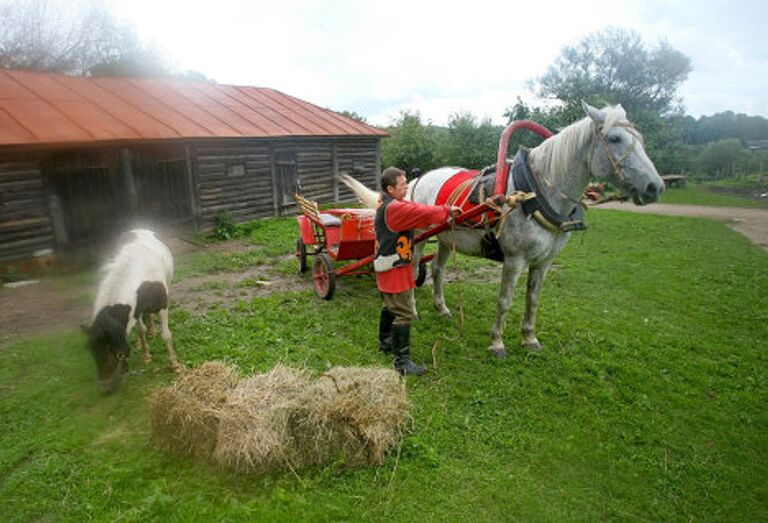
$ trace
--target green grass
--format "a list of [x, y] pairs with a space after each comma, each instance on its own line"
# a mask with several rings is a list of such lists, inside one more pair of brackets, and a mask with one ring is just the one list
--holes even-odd
[[[689, 183], [683, 188], [670, 188], [664, 191], [659, 203], [735, 207], [768, 209], [768, 199], [758, 199], [716, 191], [726, 189], [738, 189], [743, 187], [735, 182], [719, 183]], [[748, 187], [754, 192], [764, 192], [768, 189], [761, 189], [753, 184]]]
[[[23, 341], [0, 351], [0, 513], [3, 521], [560, 521], [755, 521], [768, 519], [768, 279], [766, 254], [736, 233], [713, 221], [603, 211], [590, 217], [590, 230], [572, 238], [544, 285], [538, 332], [545, 349], [537, 355], [518, 349], [523, 281], [512, 306], [507, 336], [511, 357], [500, 362], [485, 352], [496, 303], [498, 265], [461, 256], [447, 271], [460, 279], [446, 288], [456, 320], [440, 320], [428, 304], [429, 288], [418, 289], [422, 319], [413, 326], [413, 356], [419, 362], [430, 362], [435, 342], [438, 365], [425, 378], [407, 380], [414, 423], [398, 454], [394, 452], [380, 468], [352, 470], [331, 466], [265, 477], [244, 476], [159, 452], [149, 445], [146, 395], [171, 380], [160, 338], [153, 339], [155, 365], [146, 370], [134, 350], [131, 374], [118, 393], [107, 398], [98, 395], [93, 364], [76, 331]], [[379, 296], [370, 277], [339, 279], [335, 298], [330, 303], [314, 298], [308, 280], [306, 291], [274, 295], [199, 315], [172, 308], [171, 325], [181, 359], [190, 367], [217, 358], [237, 364], [244, 372], [265, 371], [278, 362], [321, 370], [327, 365], [386, 365], [375, 349]], [[255, 244], [292, 249], [296, 222], [275, 219], [252, 237]], [[457, 302], [460, 295], [465, 312], [464, 332], [459, 328]]]
[[249, 222], [245, 225], [238, 226], [237, 243], [242, 242], [252, 247], [241, 251], [222, 248], [216, 248], [215, 242], [207, 240], [208, 249], [177, 258], [174, 277], [176, 281], [195, 276], [219, 272], [234, 272], [241, 271], [257, 265], [274, 265], [277, 270], [284, 272], [284, 261], [275, 261], [277, 257], [293, 254], [298, 233], [295, 219], [290, 218], [282, 219], [265, 219]]

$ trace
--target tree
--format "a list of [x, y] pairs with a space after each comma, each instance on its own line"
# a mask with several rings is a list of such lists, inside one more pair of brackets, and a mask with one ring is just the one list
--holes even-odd
[[8, 0], [0, 2], [0, 67], [27, 69], [76, 75], [144, 75], [160, 76], [170, 74], [171, 69], [157, 51], [141, 43], [131, 28], [120, 26], [106, 8], [96, 3], [89, 4], [58, 0]]
[[367, 123], [366, 118], [353, 111], [346, 110], [342, 110], [340, 111], [336, 111], [337, 113], [362, 123]]
[[424, 172], [436, 166], [436, 156], [437, 142], [434, 131], [431, 127], [423, 125], [419, 112], [403, 111], [393, 125], [389, 126], [387, 130], [392, 136], [385, 140], [382, 147], [382, 161], [384, 167], [395, 166], [403, 169], [409, 174], [415, 167]]
[[701, 170], [709, 174], [710, 177], [718, 179], [735, 175], [740, 166], [743, 170], [743, 165], [750, 161], [749, 154], [744, 148], [739, 140], [731, 138], [712, 142], [706, 146], [699, 156], [698, 161]]
[[443, 163], [453, 165], [478, 169], [495, 162], [498, 149], [499, 137], [502, 129], [493, 125], [489, 119], [485, 119], [478, 124], [475, 116], [471, 112], [453, 113], [449, 118], [448, 131], [446, 139]]
[[[545, 127], [554, 132], [559, 128], [564, 127], [572, 123], [575, 119], [568, 121], [566, 114], [556, 109], [547, 110], [540, 107], [530, 107], [518, 96], [516, 105], [506, 109], [503, 115], [508, 119], [508, 124], [514, 121], [527, 120], [533, 121]], [[541, 143], [542, 138], [531, 132], [517, 132], [511, 136], [507, 150], [513, 153], [521, 146], [532, 148]], [[577, 118], [584, 117], [583, 112]]]
[[737, 138], [743, 142], [768, 139], [768, 119], [758, 116], [748, 116], [744, 114], [735, 114], [730, 110], [710, 116], [702, 116], [696, 123], [693, 139], [694, 143], [704, 143], [727, 138]]
[[678, 111], [680, 103], [677, 91], [682, 82], [686, 80], [691, 70], [691, 63], [689, 58], [662, 40], [656, 48], [648, 49], [637, 32], [616, 28], [609, 28], [587, 36], [574, 46], [566, 46], [554, 63], [543, 76], [533, 81], [532, 86], [539, 96], [556, 98], [562, 102], [567, 110], [581, 117], [580, 104], [581, 99], [596, 105], [621, 103], [630, 114], [649, 113], [664, 115]]

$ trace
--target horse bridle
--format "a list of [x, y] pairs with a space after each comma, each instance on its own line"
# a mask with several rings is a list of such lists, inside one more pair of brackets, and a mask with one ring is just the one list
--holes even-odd
[[[631, 123], [616, 123], [611, 127], [624, 127], [633, 137], [632, 142], [625, 152], [617, 159], [611, 152], [604, 135], [601, 131], [601, 126], [596, 125], [593, 127], [595, 134], [602, 145], [617, 178], [620, 182], [624, 182], [625, 178], [623, 162], [633, 153], [638, 142], [642, 145], [642, 138]], [[590, 156], [590, 165], [594, 154], [594, 150], [596, 146], [596, 142], [594, 142]]]

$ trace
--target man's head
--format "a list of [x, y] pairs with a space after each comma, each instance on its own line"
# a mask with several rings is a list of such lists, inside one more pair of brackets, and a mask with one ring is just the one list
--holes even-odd
[[403, 200], [407, 191], [407, 181], [405, 172], [403, 170], [393, 167], [389, 167], [383, 171], [381, 178], [381, 186], [382, 192], [389, 195], [397, 200]]

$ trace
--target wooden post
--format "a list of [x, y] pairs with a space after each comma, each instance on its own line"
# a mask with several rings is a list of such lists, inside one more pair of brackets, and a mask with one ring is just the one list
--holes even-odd
[[377, 190], [380, 185], [380, 181], [382, 168], [381, 163], [381, 138], [377, 138], [376, 141], [375, 171], [374, 176], [375, 174], [375, 186]]
[[278, 184], [276, 168], [276, 152], [273, 144], [270, 144], [269, 149], [270, 163], [270, 167], [272, 182], [273, 204], [273, 208], [274, 216], [280, 216], [280, 204], [278, 200], [281, 200], [281, 196], [278, 191]]
[[121, 169], [123, 178], [125, 182], [127, 196], [128, 208], [132, 214], [136, 212], [138, 208], [138, 198], [137, 191], [133, 174], [130, 149], [125, 147], [121, 149]]
[[333, 186], [333, 198], [334, 202], [339, 202], [339, 183], [338, 179], [339, 171], [338, 157], [337, 144], [335, 141], [332, 145], [332, 171], [333, 178], [332, 182]]
[[198, 197], [197, 185], [194, 174], [192, 159], [192, 152], [189, 144], [185, 144], [184, 149], [186, 169], [186, 174], [190, 204], [195, 231], [200, 230], [201, 220], [201, 212]]

